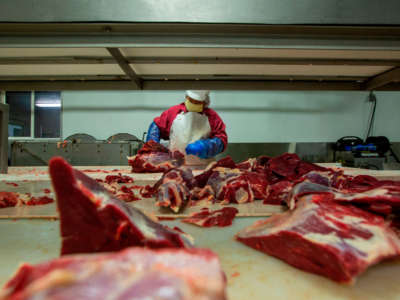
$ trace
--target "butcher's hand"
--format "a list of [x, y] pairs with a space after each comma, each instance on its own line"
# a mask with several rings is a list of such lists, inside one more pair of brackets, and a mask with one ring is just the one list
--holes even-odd
[[156, 123], [154, 122], [152, 122], [149, 127], [147, 134], [146, 141], [147, 142], [151, 140], [153, 140], [158, 143], [160, 142], [160, 130]]
[[186, 148], [186, 153], [188, 154], [195, 155], [203, 159], [205, 159], [213, 157], [224, 150], [224, 146], [221, 140], [217, 137], [214, 138], [198, 140], [198, 141], [188, 144]]

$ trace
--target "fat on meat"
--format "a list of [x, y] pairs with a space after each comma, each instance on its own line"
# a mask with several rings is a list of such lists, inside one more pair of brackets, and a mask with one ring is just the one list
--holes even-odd
[[226, 280], [217, 256], [208, 249], [163, 249], [155, 250], [132, 247], [119, 252], [98, 254], [70, 255], [34, 265], [24, 264], [20, 266], [16, 273], [5, 285], [0, 294], [0, 298], [6, 300], [50, 299], [65, 300], [77, 299], [142, 300], [156, 299], [161, 300], [226, 300]]
[[171, 152], [167, 148], [160, 144], [152, 140], [145, 143], [142, 148], [138, 151], [137, 155], [128, 158], [129, 165], [131, 165], [133, 173], [150, 173], [165, 172], [173, 168], [175, 168], [184, 164], [184, 155], [178, 151]]
[[252, 248], [278, 258], [299, 269], [324, 276], [341, 283], [354, 283], [356, 277], [365, 271], [368, 267], [386, 259], [400, 257], [400, 240], [383, 217], [368, 212], [351, 205], [341, 205], [335, 202], [327, 200], [325, 194], [311, 194], [302, 196], [298, 201], [296, 209], [287, 211], [259, 221], [237, 233], [236, 239]]

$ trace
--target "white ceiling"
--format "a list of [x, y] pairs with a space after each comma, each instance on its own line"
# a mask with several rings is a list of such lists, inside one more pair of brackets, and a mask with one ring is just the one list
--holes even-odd
[[391, 67], [383, 66], [343, 66], [331, 65], [327, 66], [321, 65], [274, 65], [264, 64], [260, 65], [250, 64], [177, 64], [131, 64], [131, 66], [138, 75], [163, 74], [195, 74], [204, 75], [208, 74], [227, 75], [264, 75], [269, 76], [276, 75], [299, 76], [362, 76], [369, 77], [387, 70]]
[[[128, 57], [149, 57], [153, 56], [162, 57], [230, 57], [254, 57], [277, 58], [327, 58], [350, 59], [371, 59], [375, 60], [390, 59], [400, 59], [400, 51], [382, 50], [360, 50], [312, 49], [284, 49], [236, 48], [212, 48], [170, 47], [133, 47], [129, 48], [120, 48], [122, 53]], [[0, 57], [46, 57], [69, 56], [79, 56], [106, 57], [110, 55], [106, 48], [0, 48]]]
[[[130, 63], [130, 66], [138, 76], [153, 76], [162, 80], [165, 76], [184, 75], [186, 80], [196, 80], [202, 76], [254, 76], [282, 76], [290, 81], [295, 77], [313, 77], [323, 80], [330, 80], [334, 78], [358, 77], [357, 81], [370, 79], [400, 65], [400, 51], [384, 50], [346, 50], [328, 49], [324, 50], [310, 49], [271, 49], [249, 48], [157, 47], [133, 47], [119, 49], [125, 58], [132, 61], [137, 58], [138, 63]], [[107, 49], [102, 47], [60, 48], [54, 48], [0, 48], [0, 81], [14, 80], [22, 80], [29, 76], [29, 80], [44, 80], [57, 80], [57, 76], [83, 76], [118, 76], [127, 81], [127, 76], [120, 66]], [[250, 58], [268, 60], [258, 63], [245, 61]], [[224, 59], [244, 59], [240, 62], [220, 61]], [[196, 62], [196, 58], [209, 58], [209, 60]], [[278, 63], [279, 59], [287, 59], [288, 61]], [[317, 63], [312, 62], [317, 60], [324, 60]], [[164, 58], [171, 61], [160, 61]], [[140, 58], [148, 60], [140, 62]], [[185, 58], [187, 61], [178, 61]], [[217, 63], [212, 63], [214, 58]]]
[[344, 59], [348, 58], [365, 59], [400, 59], [400, 51], [368, 50], [325, 50], [321, 49], [317, 50], [313, 49], [270, 49], [248, 48], [179, 48], [167, 47], [165, 48], [121, 48], [121, 50], [125, 56], [132, 57], [140, 56], [141, 57], [162, 56], [169, 57], [179, 56], [186, 57], [253, 57], [278, 58], [335, 58]]

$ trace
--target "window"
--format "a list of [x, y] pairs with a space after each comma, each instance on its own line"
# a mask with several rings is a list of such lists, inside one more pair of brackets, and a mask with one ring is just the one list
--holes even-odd
[[6, 92], [6, 103], [9, 104], [9, 125], [8, 127], [9, 137], [42, 138], [59, 138], [61, 135], [61, 92], [48, 92], [44, 91], [30, 92], [11, 92]]
[[9, 104], [9, 119], [8, 132], [9, 136], [16, 137], [27, 137], [31, 136], [31, 92], [6, 92], [6, 103]]

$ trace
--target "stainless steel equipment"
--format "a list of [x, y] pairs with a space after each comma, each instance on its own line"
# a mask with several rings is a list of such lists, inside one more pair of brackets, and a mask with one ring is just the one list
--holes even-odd
[[36, 141], [16, 141], [12, 143], [11, 166], [34, 166], [47, 165], [49, 159], [54, 156], [59, 156], [64, 157], [67, 161], [73, 165], [95, 165], [99, 166], [110, 165], [128, 165], [127, 156], [131, 156], [136, 154], [140, 144], [141, 143], [132, 141], [120, 142], [94, 141], [96, 142], [73, 142], [66, 140], [66, 142], [46, 141], [48, 142]]
[[91, 142], [96, 142], [96, 138], [88, 134], [82, 133], [78, 133], [71, 135], [64, 139], [70, 141], [74, 143]]
[[134, 135], [127, 133], [120, 133], [113, 135], [108, 138], [107, 141], [112, 142], [130, 141], [133, 141], [142, 143], [142, 140], [141, 140]]

